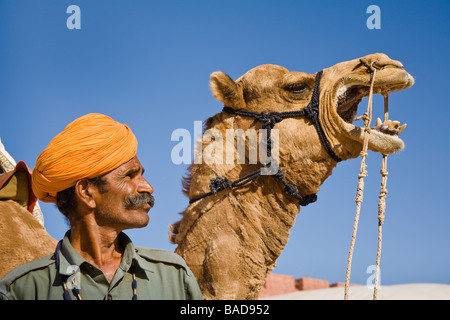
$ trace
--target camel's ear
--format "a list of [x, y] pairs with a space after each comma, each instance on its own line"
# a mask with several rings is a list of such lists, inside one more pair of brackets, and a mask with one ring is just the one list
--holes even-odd
[[220, 71], [211, 74], [210, 79], [210, 84], [211, 90], [215, 98], [225, 104], [225, 106], [236, 108], [243, 108], [245, 105], [244, 101], [243, 96], [242, 88], [226, 74]]

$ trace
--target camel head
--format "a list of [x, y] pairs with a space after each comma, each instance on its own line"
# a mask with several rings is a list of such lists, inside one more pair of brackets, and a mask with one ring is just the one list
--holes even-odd
[[[373, 54], [365, 57], [337, 64], [317, 74], [289, 71], [284, 67], [273, 65], [262, 65], [250, 70], [235, 81], [223, 72], [212, 72], [210, 84], [213, 95], [228, 108], [207, 120], [200, 150], [203, 155], [219, 155], [219, 161], [205, 161], [191, 165], [188, 175], [183, 181], [184, 192], [193, 201], [182, 214], [183, 219], [170, 226], [169, 240], [178, 245], [175, 251], [183, 257], [196, 276], [205, 298], [210, 299], [256, 299], [262, 286], [287, 242], [301, 203], [286, 189], [288, 185], [295, 186], [301, 198], [317, 193], [320, 186], [331, 173], [338, 161], [357, 157], [363, 148], [364, 129], [353, 124], [361, 100], [369, 94], [372, 68], [376, 68], [373, 91], [380, 95], [404, 89], [412, 85], [414, 80], [403, 68], [402, 63], [389, 59], [385, 54]], [[247, 161], [254, 144], [246, 143], [245, 162], [220, 160], [223, 141], [234, 143], [234, 137], [228, 138], [228, 131], [242, 130], [246, 132], [257, 132], [261, 140], [269, 119], [273, 152], [278, 145], [278, 164], [286, 181], [281, 180], [279, 170], [274, 177], [262, 174], [249, 183], [215, 194], [207, 193], [218, 176], [233, 181], [241, 181], [262, 167], [262, 161], [256, 162]], [[397, 136], [404, 127], [390, 120], [383, 123], [378, 122], [370, 132], [369, 147], [373, 151], [388, 154], [402, 149], [405, 145]], [[317, 121], [309, 116], [317, 100], [320, 129], [316, 129]], [[206, 134], [209, 130], [222, 133], [211, 138]], [[328, 144], [320, 140], [319, 135], [326, 138]], [[235, 151], [234, 160], [239, 159]], [[272, 115], [279, 118], [272, 121]]]
[[[390, 59], [386, 54], [376, 53], [361, 58], [339, 63], [324, 70], [320, 83], [319, 112], [319, 121], [334, 153], [343, 160], [357, 157], [362, 149], [364, 136], [363, 123], [359, 126], [353, 124], [360, 103], [369, 93], [372, 67], [377, 69], [373, 90], [374, 94], [386, 94], [413, 86], [414, 78], [405, 71], [401, 62]], [[256, 112], [268, 112], [273, 111], [282, 112], [300, 110], [306, 107], [311, 100], [315, 83], [315, 75], [303, 72], [289, 71], [284, 67], [273, 65], [262, 65], [252, 69], [235, 81], [223, 72], [216, 72], [211, 75], [211, 89], [214, 96], [226, 106], [236, 109], [243, 109]], [[279, 129], [280, 164], [288, 167], [283, 169], [291, 172], [292, 182], [301, 188], [304, 194], [315, 193], [337, 163], [330, 157], [322, 146], [314, 126], [309, 119], [300, 117], [285, 119], [273, 128]], [[383, 123], [378, 120], [369, 137], [369, 149], [373, 151], [388, 154], [404, 149], [404, 143], [398, 136], [405, 126], [399, 126], [400, 122], [389, 120]], [[316, 163], [327, 163], [326, 171], [317, 182], [317, 170], [310, 167]], [[365, 107], [360, 113], [365, 112]]]

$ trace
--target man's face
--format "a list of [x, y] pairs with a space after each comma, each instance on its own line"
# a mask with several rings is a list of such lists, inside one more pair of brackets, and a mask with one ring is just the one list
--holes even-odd
[[96, 208], [96, 220], [99, 225], [112, 227], [120, 230], [144, 227], [148, 224], [149, 220], [148, 212], [153, 205], [153, 187], [142, 177], [144, 170], [136, 156], [112, 171], [104, 175], [103, 180], [107, 183], [101, 186], [95, 194]]

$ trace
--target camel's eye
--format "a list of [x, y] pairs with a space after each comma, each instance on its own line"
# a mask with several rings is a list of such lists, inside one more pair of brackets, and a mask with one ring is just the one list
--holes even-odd
[[297, 94], [301, 94], [308, 90], [309, 88], [306, 84], [302, 83], [293, 83], [284, 87], [285, 90], [292, 93]]

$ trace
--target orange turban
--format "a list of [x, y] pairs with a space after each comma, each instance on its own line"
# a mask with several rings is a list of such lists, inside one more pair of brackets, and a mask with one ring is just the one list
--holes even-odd
[[137, 139], [127, 125], [119, 123], [107, 116], [101, 114], [93, 113], [78, 118], [71, 123], [51, 141], [45, 150], [39, 155], [32, 173], [32, 188], [34, 193], [40, 201], [56, 203], [56, 193], [75, 185], [76, 181], [85, 178], [90, 179], [109, 172], [136, 156], [137, 146]]

